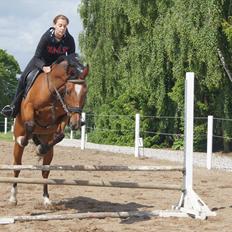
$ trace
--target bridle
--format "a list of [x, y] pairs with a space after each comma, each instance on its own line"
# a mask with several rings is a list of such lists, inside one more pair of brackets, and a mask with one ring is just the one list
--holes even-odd
[[[66, 85], [67, 81], [70, 82], [76, 83], [83, 84], [85, 81], [84, 77], [88, 74], [88, 66], [85, 67], [85, 66], [81, 64], [74, 54], [73, 56], [69, 55], [70, 56], [63, 56], [51, 65], [51, 70], [52, 72], [53, 66], [54, 68], [53, 64], [58, 64], [63, 61], [66, 60], [68, 64], [65, 68], [67, 74], [69, 71], [70, 66], [75, 68], [74, 72], [74, 76], [71, 72], [67, 80], [58, 90], [54, 83], [52, 83], [52, 79], [50, 77], [50, 72], [46, 74], [46, 79], [48, 88], [52, 97], [52, 104], [51, 108], [52, 116], [52, 122], [50, 126], [54, 125], [56, 122], [56, 112], [55, 110], [57, 98], [60, 103], [65, 113], [69, 118], [70, 119], [72, 115], [72, 114], [76, 113], [80, 115], [81, 117], [82, 111], [82, 107], [75, 107], [71, 106], [66, 102], [65, 101], [65, 97], [67, 93]], [[46, 126], [41, 125], [40, 126], [38, 122], [37, 123], [40, 127], [44, 127], [48, 128], [49, 126], [50, 125]], [[63, 91], [64, 89], [64, 93], [63, 95]]]
[[55, 86], [50, 80], [49, 82], [49, 77], [48, 75], [50, 74], [47, 74], [47, 79], [49, 91], [50, 91], [52, 95], [53, 94], [52, 89], [51, 91], [50, 86], [55, 90], [56, 96], [60, 103], [61, 103], [62, 107], [66, 113], [68, 117], [69, 116], [70, 117], [72, 113], [78, 113], [80, 116], [82, 113], [82, 107], [76, 107], [70, 106], [66, 103], [64, 99], [67, 94], [66, 86], [65, 89], [64, 93], [66, 94], [61, 95], [60, 93]]
[[[57, 100], [59, 101], [65, 113], [69, 118], [70, 119], [72, 115], [72, 114], [77, 113], [81, 116], [82, 112], [82, 107], [76, 106], [78, 107], [71, 106], [66, 102], [65, 101], [65, 96], [67, 96], [67, 87], [65, 86], [66, 82], [60, 89], [62, 90], [58, 90], [54, 84], [52, 82], [49, 77], [50, 72], [46, 74], [46, 79], [49, 91], [50, 91], [52, 98], [51, 113], [52, 111], [52, 122], [48, 125], [43, 125], [37, 121], [36, 122], [37, 125], [43, 128], [49, 128], [55, 125], [56, 123], [56, 113], [55, 109]], [[55, 95], [54, 93], [55, 90]]]
[[[82, 111], [82, 108], [80, 107], [74, 107], [70, 106], [66, 103], [65, 102], [61, 95], [55, 86], [51, 81], [49, 77], [49, 74], [51, 73], [47, 73], [46, 78], [47, 80], [48, 88], [51, 94], [53, 94], [52, 88], [53, 90], [54, 88], [57, 97], [61, 104], [64, 110], [68, 116], [73, 113], [77, 113], [81, 115]], [[68, 55], [66, 58], [67, 58], [68, 64], [66, 68], [66, 73], [68, 70], [69, 64], [71, 63], [71, 59]], [[68, 81], [72, 82], [73, 77], [71, 75], [68, 79]], [[81, 80], [82, 83], [86, 81], [85, 80]], [[79, 62], [78, 61], [78, 65], [81, 65]], [[53, 64], [51, 67], [51, 71], [53, 66]], [[80, 66], [76, 67], [78, 68]], [[51, 85], [52, 89], [50, 87]], [[67, 91], [64, 92], [67, 93]], [[83, 64], [82, 66], [84, 67]], [[56, 61], [55, 63], [57, 63]], [[80, 70], [79, 71], [80, 73]]]

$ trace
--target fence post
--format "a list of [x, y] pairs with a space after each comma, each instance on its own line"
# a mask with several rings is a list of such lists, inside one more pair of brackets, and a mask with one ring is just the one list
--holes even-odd
[[207, 137], [207, 169], [209, 169], [210, 170], [212, 166], [212, 154], [213, 138], [213, 116], [209, 115], [211, 116], [208, 116], [208, 120]]
[[7, 132], [7, 118], [5, 117], [4, 130], [5, 135]]
[[[81, 150], [84, 150], [85, 148], [85, 142], [86, 136], [85, 135], [86, 125], [83, 125], [81, 128]], [[81, 118], [82, 116], [82, 121], [85, 122], [86, 120], [86, 113], [84, 112], [82, 112]]]
[[140, 114], [136, 114], [135, 121], [135, 157], [139, 157], [140, 156], [139, 152], [140, 154], [139, 150], [139, 146], [140, 130]]
[[70, 139], [73, 139], [73, 130], [71, 130], [70, 135]]

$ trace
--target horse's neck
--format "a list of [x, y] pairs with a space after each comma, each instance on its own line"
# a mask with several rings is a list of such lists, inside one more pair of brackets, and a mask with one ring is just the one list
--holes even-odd
[[65, 84], [67, 80], [64, 75], [60, 76], [62, 75], [59, 75], [59, 73], [55, 71], [51, 71], [51, 72], [48, 76], [48, 80], [52, 85], [58, 89], [62, 87], [64, 84], [65, 86]]
[[67, 72], [67, 67], [66, 63], [62, 62], [59, 64], [53, 64], [51, 70], [50, 75], [51, 73], [52, 78], [56, 78], [56, 80], [63, 81], [63, 83], [67, 81], [68, 77]]

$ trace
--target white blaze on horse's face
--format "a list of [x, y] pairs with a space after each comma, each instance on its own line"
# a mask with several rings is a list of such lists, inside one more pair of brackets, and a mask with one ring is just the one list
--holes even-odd
[[75, 90], [77, 95], [79, 95], [81, 90], [81, 85], [75, 84]]
[[[73, 89], [72, 100], [73, 98], [73, 103], [75, 102], [75, 104], [74, 109], [75, 107], [79, 108], [81, 107], [82, 91], [82, 85], [78, 84], [74, 84], [72, 91]], [[70, 118], [69, 125], [72, 131], [73, 130], [78, 130], [80, 127], [81, 116], [80, 113], [73, 113]], [[75, 97], [75, 101], [74, 100]]]

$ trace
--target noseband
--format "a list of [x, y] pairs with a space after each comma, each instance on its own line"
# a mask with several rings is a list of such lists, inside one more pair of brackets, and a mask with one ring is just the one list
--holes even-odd
[[80, 107], [71, 107], [67, 105], [67, 110], [68, 108], [69, 113], [77, 113], [81, 115], [82, 111], [82, 108]]
[[64, 90], [65, 94], [64, 93], [63, 98], [61, 95], [58, 90], [57, 90], [55, 86], [53, 86], [55, 90], [56, 94], [56, 95], [62, 106], [64, 110], [67, 114], [69, 117], [71, 113], [78, 113], [80, 116], [82, 112], [82, 108], [80, 107], [74, 107], [70, 106], [66, 103], [65, 102], [64, 98], [67, 93], [66, 88], [65, 86], [65, 92]]

